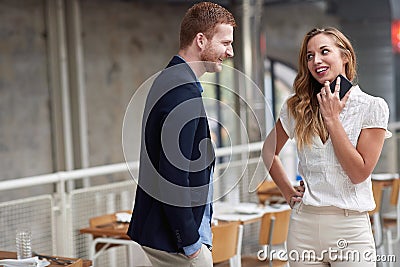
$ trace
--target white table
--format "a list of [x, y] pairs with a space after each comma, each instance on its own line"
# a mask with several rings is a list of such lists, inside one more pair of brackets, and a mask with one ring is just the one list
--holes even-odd
[[255, 203], [241, 203], [219, 202], [215, 202], [213, 205], [214, 212], [213, 217], [214, 220], [230, 221], [239, 221], [243, 224], [253, 223], [253, 222], [261, 220], [262, 216], [266, 213], [271, 213], [278, 212], [290, 209], [290, 206], [286, 204], [279, 204], [273, 205], [261, 206]]
[[[241, 203], [219, 202], [215, 202], [213, 205], [214, 214], [213, 212], [213, 219], [216, 223], [218, 220], [225, 221], [239, 221], [242, 225], [247, 224], [254, 223], [261, 220], [262, 216], [267, 213], [271, 213], [278, 212], [290, 209], [290, 206], [286, 204], [281, 204], [262, 206], [258, 204], [254, 203]], [[241, 257], [242, 235], [242, 229], [238, 240], [238, 252], [235, 258], [230, 261], [231, 267], [241, 267]]]

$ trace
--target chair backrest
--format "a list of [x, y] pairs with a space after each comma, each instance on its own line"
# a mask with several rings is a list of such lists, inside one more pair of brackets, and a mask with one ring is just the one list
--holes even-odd
[[270, 197], [275, 194], [270, 190], [277, 189], [277, 186], [273, 180], [265, 180], [265, 181], [261, 183], [261, 184], [257, 189], [257, 194], [259, 201], [260, 204], [264, 204], [266, 200], [270, 198]]
[[390, 197], [390, 201], [391, 205], [397, 205], [398, 199], [399, 199], [400, 185], [400, 178], [393, 180], [392, 187], [391, 195]]
[[90, 227], [94, 227], [111, 223], [116, 221], [116, 217], [115, 214], [106, 214], [108, 215], [104, 215], [96, 217], [89, 219], [89, 221]]
[[262, 192], [267, 191], [269, 190], [277, 187], [276, 183], [272, 180], [265, 180], [265, 181], [261, 183], [261, 184], [257, 189], [257, 191]]
[[[116, 214], [105, 214], [107, 215], [103, 215], [92, 218], [89, 219], [89, 223], [90, 227], [94, 227], [102, 225], [104, 225], [116, 222], [117, 221], [116, 216]], [[128, 210], [126, 211], [118, 211], [121, 212], [131, 213], [133, 211]]]
[[290, 209], [286, 210], [272, 213], [268, 213], [264, 214], [262, 218], [259, 236], [259, 243], [262, 245], [275, 245], [285, 243], [287, 239], [289, 225], [291, 210]]
[[373, 195], [376, 205], [375, 209], [371, 211], [369, 211], [369, 215], [372, 215], [380, 211], [381, 206], [382, 202], [382, 197], [384, 185], [381, 182], [377, 181], [372, 181], [372, 185]]
[[241, 226], [237, 220], [233, 222], [221, 222], [217, 225], [212, 226], [213, 241], [212, 242], [212, 253], [213, 263], [217, 263], [225, 261], [231, 258], [237, 254], [238, 243], [240, 240], [239, 233], [240, 235], [240, 228]]

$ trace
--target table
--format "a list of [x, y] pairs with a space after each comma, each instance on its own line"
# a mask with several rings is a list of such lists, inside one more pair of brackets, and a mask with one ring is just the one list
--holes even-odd
[[[278, 204], [262, 206], [262, 205], [254, 203], [239, 203], [219, 202], [215, 202], [213, 205], [214, 214], [213, 212], [213, 219], [217, 221], [239, 221], [241, 225], [249, 224], [261, 221], [264, 214], [278, 212], [291, 209], [289, 205], [285, 204]], [[239, 250], [238, 253], [231, 262], [231, 266], [241, 267], [241, 256]], [[242, 238], [241, 233], [239, 238], [240, 246], [241, 248]]]
[[[73, 258], [62, 257], [56, 256], [50, 256], [56, 258], [57, 257], [58, 259], [65, 260], [70, 260], [74, 262], [68, 265], [64, 265], [58, 264], [54, 262], [50, 261], [50, 265], [47, 266], [52, 267], [62, 266], [77, 267], [88, 267], [92, 265], [92, 261], [88, 260]], [[16, 259], [17, 257], [16, 252], [2, 251], [0, 251], [0, 259]]]
[[262, 216], [266, 213], [272, 213], [286, 210], [290, 209], [290, 206], [286, 204], [280, 204], [268, 205], [264, 206], [254, 203], [238, 203], [218, 202], [214, 202], [214, 212], [213, 217], [215, 220], [230, 221], [240, 221], [241, 224], [248, 224], [256, 222], [261, 220]]
[[[112, 246], [121, 245], [129, 246], [131, 248], [135, 248], [135, 264], [143, 263], [143, 266], [148, 266], [145, 264], [149, 264], [147, 257], [141, 248], [140, 245], [130, 239], [130, 237], [126, 234], [129, 226], [129, 222], [117, 222], [117, 214], [122, 212], [116, 212], [118, 213], [108, 214], [90, 219], [90, 227], [80, 229], [80, 233], [84, 234], [88, 234], [92, 235], [93, 239], [90, 245], [89, 256], [92, 261], [94, 267], [96, 258], [103, 252]], [[130, 262], [133, 257], [132, 253], [128, 249], [128, 262]], [[131, 211], [124, 211], [121, 213], [131, 213]], [[129, 266], [133, 266], [130, 263]]]
[[114, 245], [130, 245], [134, 242], [129, 239], [129, 237], [126, 233], [129, 225], [125, 223], [121, 224], [116, 222], [107, 224], [93, 227], [89, 227], [80, 229], [80, 233], [89, 234], [93, 235], [93, 239], [90, 246], [89, 256], [92, 261], [95, 262], [96, 258], [103, 252]]
[[394, 180], [399, 179], [400, 175], [397, 173], [383, 173], [379, 174], [372, 174], [371, 176], [371, 180], [377, 182], [381, 183], [386, 186], [391, 186]]
[[128, 223], [123, 223], [117, 222], [116, 213], [113, 214], [109, 214], [90, 219], [91, 226], [86, 228], [80, 229], [80, 233], [84, 234], [88, 234], [92, 235], [93, 239], [90, 246], [89, 257], [94, 263], [96, 258], [103, 252], [107, 249], [114, 245], [128, 245], [132, 244], [132, 242], [127, 234], [126, 235], [129, 225]]

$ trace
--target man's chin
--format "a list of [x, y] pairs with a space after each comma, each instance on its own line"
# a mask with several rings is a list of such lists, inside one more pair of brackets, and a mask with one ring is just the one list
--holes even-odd
[[206, 71], [209, 72], [218, 72], [222, 71], [222, 63], [208, 62], [206, 64]]

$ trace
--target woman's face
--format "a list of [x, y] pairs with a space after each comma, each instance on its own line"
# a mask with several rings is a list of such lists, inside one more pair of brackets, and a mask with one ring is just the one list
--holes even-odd
[[307, 60], [308, 69], [313, 77], [321, 84], [324, 84], [325, 80], [331, 82], [340, 74], [347, 78], [345, 74], [345, 64], [349, 61], [343, 57], [341, 51], [336, 45], [333, 37], [329, 35], [323, 34], [321, 33], [314, 36], [308, 41], [307, 48], [306, 60]]

